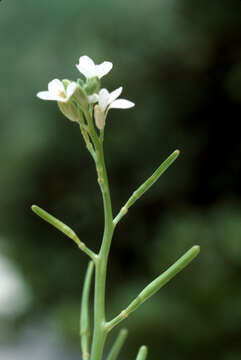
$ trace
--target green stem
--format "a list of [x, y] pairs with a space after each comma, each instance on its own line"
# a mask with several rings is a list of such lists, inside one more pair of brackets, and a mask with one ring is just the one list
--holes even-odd
[[86, 146], [86, 147], [90, 153], [92, 157], [94, 160], [95, 162], [96, 158], [95, 152], [93, 146], [90, 141], [88, 133], [85, 127], [85, 125], [80, 124], [80, 127], [81, 133], [84, 139]]
[[86, 145], [86, 147], [90, 153], [95, 162], [96, 159], [95, 152], [92, 144], [89, 137], [88, 130], [88, 129], [85, 123], [82, 111], [82, 110], [79, 106], [79, 115], [80, 117], [79, 124], [81, 132], [82, 135]]
[[[126, 213], [129, 207], [150, 188], [179, 155], [178, 149], [172, 153], [153, 174], [150, 178], [145, 181], [133, 194], [113, 221], [111, 200], [107, 173], [105, 164], [103, 146], [103, 132], [98, 136], [96, 132], [92, 116], [92, 108], [84, 113], [88, 126], [88, 133], [93, 144], [95, 153], [95, 161], [99, 185], [101, 190], [104, 209], [104, 231], [101, 246], [98, 254], [95, 259], [95, 281], [94, 304], [94, 330], [91, 351], [91, 360], [101, 360], [103, 355], [104, 347], [107, 335], [110, 330], [125, 318], [171, 279], [175, 275], [185, 267], [199, 252], [199, 247], [195, 246], [166, 271], [153, 281], [132, 301], [130, 305], [111, 321], [106, 322], [105, 305], [106, 277], [109, 253], [115, 226], [118, 222]], [[145, 360], [147, 353], [146, 347], [142, 347], [138, 353], [137, 360]]]
[[105, 300], [106, 278], [108, 259], [109, 252], [114, 229], [113, 220], [111, 200], [108, 179], [104, 157], [103, 144], [97, 135], [94, 126], [92, 117], [89, 111], [85, 113], [85, 114], [89, 129], [89, 132], [95, 148], [96, 158], [96, 167], [98, 178], [98, 182], [101, 190], [104, 208], [104, 232], [101, 247], [96, 261], [95, 282], [94, 309], [94, 330], [92, 347], [91, 352], [91, 360], [101, 360], [107, 333], [105, 325], [106, 320], [105, 311]]
[[136, 310], [141, 304], [153, 295], [170, 280], [178, 273], [186, 267], [198, 254], [200, 250], [200, 246], [194, 246], [188, 251], [171, 266], [164, 272], [160, 275], [144, 288], [136, 298], [131, 302], [127, 308], [123, 310], [120, 314], [110, 321], [106, 323], [106, 327], [107, 331], [109, 331], [123, 320], [129, 316], [129, 314]]

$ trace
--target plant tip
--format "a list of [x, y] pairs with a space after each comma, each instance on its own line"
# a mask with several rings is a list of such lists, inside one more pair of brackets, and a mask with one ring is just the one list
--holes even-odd
[[198, 245], [194, 245], [193, 248], [194, 249], [199, 253], [200, 251], [200, 246]]
[[122, 334], [127, 334], [128, 333], [128, 329], [127, 328], [123, 328], [121, 331]]

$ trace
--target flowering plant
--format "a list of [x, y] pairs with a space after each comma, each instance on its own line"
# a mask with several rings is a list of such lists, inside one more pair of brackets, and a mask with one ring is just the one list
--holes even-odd
[[[107, 267], [112, 238], [116, 227], [120, 220], [127, 214], [128, 210], [159, 178], [176, 159], [179, 155], [179, 150], [174, 151], [130, 197], [114, 218], [111, 199], [107, 172], [104, 157], [104, 133], [108, 111], [112, 108], [128, 109], [134, 106], [133, 102], [123, 99], [118, 99], [122, 91], [122, 86], [111, 92], [104, 88], [102, 90], [100, 79], [112, 69], [112, 63], [107, 61], [97, 65], [87, 56], [82, 56], [76, 66], [86, 79], [74, 81], [53, 79], [48, 85], [48, 91], [41, 91], [37, 95], [40, 99], [57, 101], [59, 108], [68, 119], [75, 122], [79, 125], [85, 144], [95, 163], [97, 175], [97, 179], [102, 195], [104, 211], [104, 229], [102, 242], [98, 253], [96, 253], [80, 240], [76, 233], [67, 225], [36, 205], [32, 205], [32, 210], [39, 216], [62, 232], [74, 241], [82, 251], [91, 258], [86, 273], [82, 294], [80, 327], [82, 360], [102, 360], [107, 336], [111, 330], [126, 318], [194, 259], [199, 252], [199, 246], [194, 246], [170, 267], [146, 286], [129, 305], [111, 320], [106, 319], [105, 295]], [[122, 328], [106, 359], [116, 360], [127, 335], [127, 330]], [[91, 332], [89, 309], [90, 287], [94, 269], [95, 271], [94, 307], [93, 336]], [[147, 346], [141, 346], [135, 360], [145, 360], [147, 356]]]

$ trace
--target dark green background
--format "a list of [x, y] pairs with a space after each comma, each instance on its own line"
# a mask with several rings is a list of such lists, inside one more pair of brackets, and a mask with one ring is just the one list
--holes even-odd
[[139, 346], [144, 343], [149, 347], [149, 359], [197, 359], [237, 360], [241, 358], [241, 294], [240, 279], [241, 269], [240, 168], [241, 64], [241, 1], [144, 0], [100, 1], [54, 0], [50, 1], [4, 0], [0, 6], [0, 233], [0, 252], [15, 262], [31, 289], [32, 301], [22, 315], [0, 318], [1, 344], [11, 343], [32, 322], [47, 322], [52, 333], [62, 334], [68, 345], [77, 348], [80, 292], [87, 260], [69, 240], [31, 213], [30, 205], [36, 203], [69, 224], [91, 248], [98, 250], [103, 226], [102, 207], [93, 164], [84, 147], [77, 125], [64, 118], [53, 102], [41, 102], [34, 94], [45, 89], [52, 78], [67, 78], [75, 80], [79, 75], [75, 65], [81, 55], [87, 54], [98, 63], [109, 59], [114, 65], [112, 72], [103, 79], [103, 86], [111, 90], [124, 85], [123, 97], [135, 101], [136, 107], [130, 110], [111, 110], [107, 120], [105, 142], [106, 157], [115, 213], [136, 187], [176, 148], [181, 149], [181, 156], [144, 197], [136, 203], [121, 223], [114, 237], [108, 277], [107, 300], [109, 318], [117, 313], [150, 281], [194, 244], [201, 245], [201, 253], [194, 263], [126, 321], [130, 334], [121, 359], [134, 359]]

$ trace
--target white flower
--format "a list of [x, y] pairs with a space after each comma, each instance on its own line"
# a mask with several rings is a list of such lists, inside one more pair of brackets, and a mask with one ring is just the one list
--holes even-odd
[[[125, 109], [133, 107], [135, 104], [132, 102], [128, 100], [124, 99], [120, 99], [116, 100], [120, 95], [123, 89], [124, 88], [120, 87], [119, 88], [110, 93], [109, 93], [107, 89], [102, 89], [100, 90], [98, 95], [94, 93], [93, 100], [98, 98], [98, 103], [100, 108], [102, 112], [106, 112], [107, 109], [107, 111], [111, 108], [116, 108]], [[88, 98], [93, 98], [91, 97], [90, 97]]]
[[88, 56], [83, 56], [79, 58], [79, 64], [75, 64], [80, 72], [88, 79], [92, 77], [96, 77], [101, 78], [105, 75], [112, 69], [113, 65], [111, 62], [105, 61], [100, 64], [96, 65]]
[[109, 93], [107, 89], [101, 89], [98, 95], [94, 93], [94, 95], [89, 97], [89, 102], [95, 102], [99, 101], [97, 105], [95, 105], [94, 110], [96, 125], [99, 129], [103, 129], [105, 125], [105, 119], [107, 115], [107, 112], [112, 108], [116, 108], [125, 109], [133, 107], [135, 104], [132, 102], [128, 100], [124, 99], [117, 99], [120, 95], [122, 91], [123, 87], [121, 87], [117, 89], [110, 93]]
[[42, 91], [37, 93], [37, 97], [44, 100], [53, 100], [66, 103], [70, 98], [72, 96], [76, 89], [77, 85], [75, 82], [71, 82], [67, 87], [66, 90], [62, 82], [58, 79], [53, 79], [55, 80], [50, 81], [48, 85], [48, 91]]

